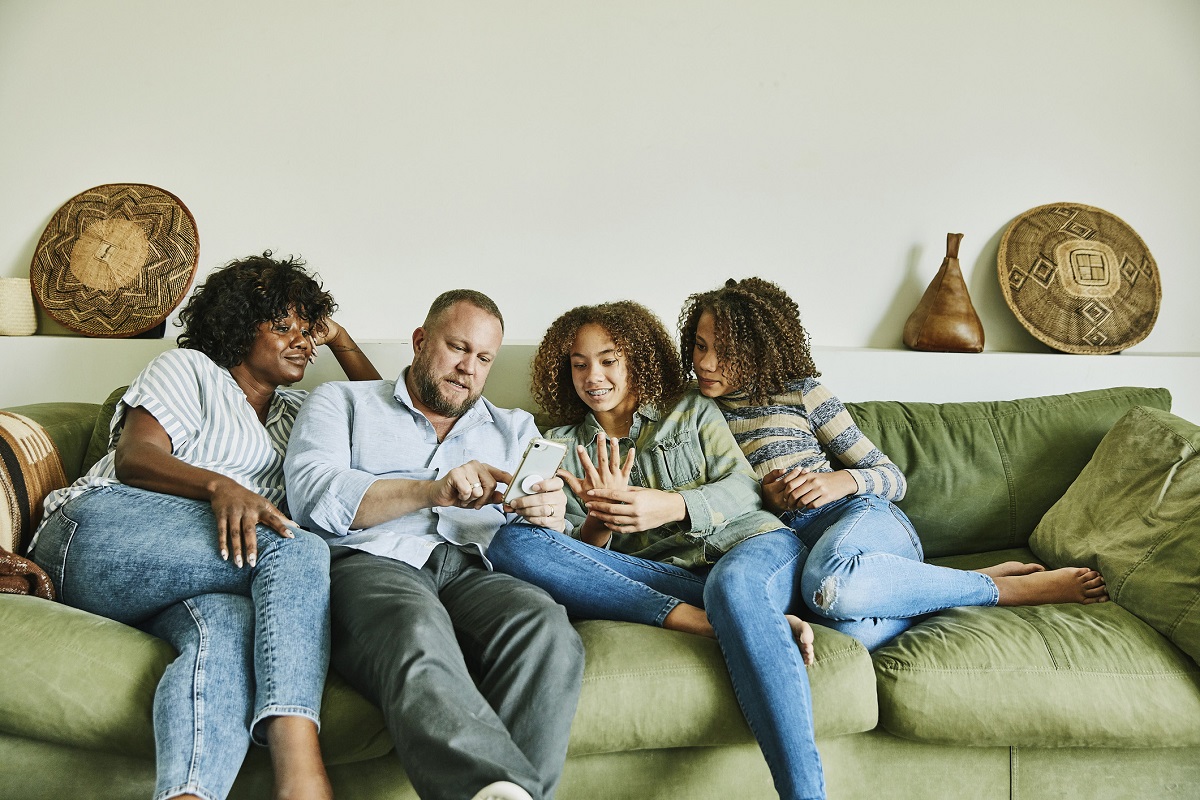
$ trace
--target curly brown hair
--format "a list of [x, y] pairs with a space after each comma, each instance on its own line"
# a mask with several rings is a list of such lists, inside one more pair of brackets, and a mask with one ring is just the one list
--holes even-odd
[[745, 393], [752, 404], [765, 404], [770, 396], [785, 392], [792, 383], [803, 378], [821, 376], [812, 359], [809, 335], [801, 322], [799, 308], [789, 295], [776, 284], [756, 277], [739, 280], [729, 279], [722, 288], [689, 296], [681, 311], [679, 319], [681, 365], [686, 375], [691, 376], [698, 321], [702, 313], [708, 311], [713, 315], [716, 342], [707, 343], [714, 348], [728, 382]]
[[665, 410], [675, 404], [686, 387], [686, 376], [677, 361], [675, 343], [663, 324], [649, 309], [633, 301], [618, 301], [603, 304], [577, 307], [566, 312], [553, 322], [544, 335], [533, 358], [531, 370], [531, 393], [552, 425], [578, 424], [590, 410], [575, 391], [570, 363], [570, 353], [578, 332], [586, 324], [597, 324], [607, 332], [625, 359], [631, 388], [640, 403]]

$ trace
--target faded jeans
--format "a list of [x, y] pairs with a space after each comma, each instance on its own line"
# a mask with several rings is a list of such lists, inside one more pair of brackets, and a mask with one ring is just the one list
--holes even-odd
[[45, 522], [32, 558], [49, 573], [63, 603], [140, 628], [171, 643], [180, 654], [165, 670], [155, 692], [153, 714], [157, 767], [156, 800], [191, 793], [212, 800], [227, 796], [252, 741], [265, 745], [260, 722], [272, 716], [303, 716], [318, 723], [329, 652], [329, 555], [326, 543], [314, 534], [300, 532], [295, 539], [286, 539], [259, 525], [257, 566], [239, 568], [219, 556], [214, 518], [210, 503], [118, 485], [92, 489], [68, 502]]
[[706, 575], [590, 545], [550, 529], [511, 523], [501, 528], [489, 547], [488, 556], [495, 568], [542, 587], [575, 617], [626, 621], [658, 626], [681, 601], [706, 609], [726, 662], [738, 703], [764, 754], [780, 797], [786, 800], [824, 797], [823, 771], [815, 744], [809, 682], [800, 651], [784, 615], [801, 607], [797, 581], [807, 553], [800, 540], [784, 528], [751, 537], [732, 547]]
[[997, 605], [999, 593], [993, 578], [976, 572], [955, 569], [924, 563], [922, 545], [910, 521], [898, 507], [877, 495], [852, 495], [816, 509], [801, 509], [785, 513], [782, 518], [810, 550], [803, 572], [801, 589], [805, 605], [826, 625], [856, 638], [872, 652], [929, 614], [952, 607]]

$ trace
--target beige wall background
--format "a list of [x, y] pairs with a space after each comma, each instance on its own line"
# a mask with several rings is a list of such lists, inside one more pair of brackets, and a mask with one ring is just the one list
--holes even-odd
[[[1200, 268], [1193, 243], [1200, 211], [1200, 3], [1190, 0], [1007, 0], [1000, 2], [817, 0], [388, 2], [89, 0], [0, 0], [0, 276], [26, 276], [40, 232], [60, 205], [85, 188], [108, 182], [147, 182], [175, 192], [195, 214], [201, 238], [200, 275], [230, 259], [267, 248], [305, 256], [340, 300], [339, 318], [362, 340], [406, 339], [438, 291], [464, 285], [491, 293], [507, 315], [509, 341], [533, 342], [558, 313], [575, 304], [622, 298], [640, 299], [672, 324], [684, 297], [730, 277], [759, 274], [792, 291], [824, 359], [839, 359], [840, 348], [901, 348], [901, 327], [941, 262], [947, 231], [963, 232], [962, 265], [992, 351], [1040, 354], [1012, 371], [1010, 397], [1038, 393], [1065, 363], [1023, 329], [1003, 302], [994, 265], [1000, 236], [1015, 216], [1036, 205], [1065, 200], [1099, 206], [1123, 218], [1143, 237], [1157, 260], [1163, 284], [1161, 314], [1151, 335], [1127, 355], [1163, 354], [1160, 385], [1191, 393], [1200, 349]], [[21, 381], [48, 369], [41, 356], [0, 341], [0, 358]], [[863, 362], [881, 373], [906, 371], [910, 353]], [[895, 382], [862, 389], [877, 398], [897, 395]], [[953, 369], [922, 370], [950, 387]]]

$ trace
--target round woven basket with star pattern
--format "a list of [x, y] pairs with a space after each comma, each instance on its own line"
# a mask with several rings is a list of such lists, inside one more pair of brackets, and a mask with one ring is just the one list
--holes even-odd
[[153, 185], [121, 183], [97, 186], [72, 198], [53, 215], [39, 242], [29, 271], [35, 297], [49, 316], [72, 331], [95, 337], [130, 337], [157, 326], [180, 304], [192, 284], [199, 256], [198, 235], [193, 215], [175, 195]]

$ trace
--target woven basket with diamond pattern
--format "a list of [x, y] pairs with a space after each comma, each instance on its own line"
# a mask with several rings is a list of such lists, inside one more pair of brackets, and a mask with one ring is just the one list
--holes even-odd
[[1146, 339], [1157, 318], [1161, 301], [1161, 286], [1156, 263], [1139, 235], [1121, 219], [1101, 209], [1076, 203], [1057, 203], [1034, 208], [1018, 216], [1003, 234], [998, 253], [998, 277], [1005, 300], [1021, 324], [1035, 337], [1055, 349], [1074, 354], [1110, 354], [1124, 350]]

